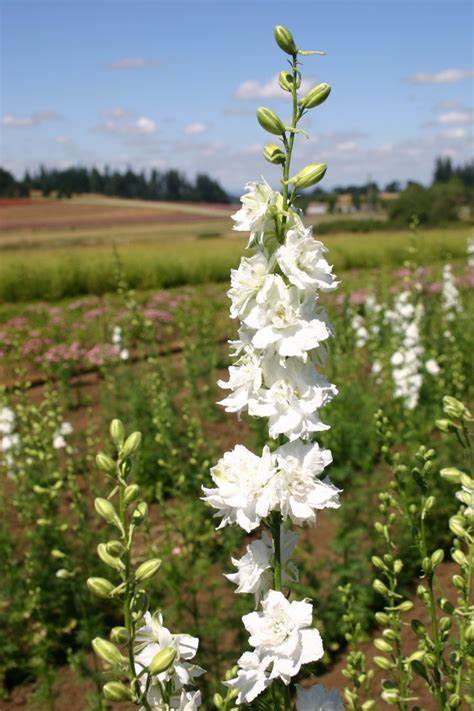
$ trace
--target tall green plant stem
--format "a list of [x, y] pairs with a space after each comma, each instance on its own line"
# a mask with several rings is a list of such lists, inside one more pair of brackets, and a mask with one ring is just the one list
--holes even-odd
[[[284, 136], [283, 140], [286, 153], [286, 159], [283, 168], [283, 189], [282, 193], [283, 199], [283, 210], [286, 212], [291, 201], [289, 198], [289, 187], [287, 182], [290, 175], [291, 160], [295, 136], [295, 131], [298, 121], [301, 116], [301, 113], [298, 107], [297, 85], [298, 73], [298, 69], [297, 54], [293, 54], [292, 59], [292, 117], [291, 130], [288, 137]], [[284, 215], [282, 222], [283, 233], [286, 220], [286, 215]]]

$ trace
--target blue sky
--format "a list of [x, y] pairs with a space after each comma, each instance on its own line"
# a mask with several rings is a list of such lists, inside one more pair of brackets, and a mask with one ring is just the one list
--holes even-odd
[[429, 181], [435, 155], [448, 154], [458, 163], [469, 159], [472, 147], [472, 4], [461, 0], [395, 0], [261, 1], [61, 0], [0, 0], [2, 41], [1, 72], [1, 164], [18, 174], [41, 163], [59, 166], [77, 164], [148, 169], [178, 167], [192, 176], [198, 171], [208, 171], [232, 191], [239, 192], [246, 181], [264, 174], [274, 183], [277, 171], [261, 158], [261, 148], [268, 138], [255, 121], [255, 108], [266, 104], [285, 117], [289, 109], [284, 93], [275, 87], [274, 76], [285, 67], [285, 57], [273, 41], [272, 28], [277, 23], [287, 24], [301, 47], [327, 50], [326, 57], [305, 58], [302, 75], [310, 81], [328, 81], [334, 90], [326, 103], [311, 113], [307, 125], [312, 140], [299, 140], [295, 167], [314, 161], [326, 161], [329, 167], [324, 186], [364, 182], [369, 175], [383, 184], [392, 179]]

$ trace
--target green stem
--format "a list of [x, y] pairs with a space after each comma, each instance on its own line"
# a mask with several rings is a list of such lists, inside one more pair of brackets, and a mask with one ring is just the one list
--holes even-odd
[[[284, 144], [286, 151], [286, 159], [283, 168], [283, 209], [286, 213], [289, 203], [289, 187], [286, 181], [289, 179], [292, 153], [294, 143], [295, 135], [294, 131], [291, 131], [289, 137], [284, 136]], [[292, 55], [292, 105], [293, 107], [291, 128], [295, 129], [300, 117], [300, 113], [298, 108], [297, 85], [298, 70], [297, 69], [297, 54]], [[284, 232], [284, 228], [286, 221], [286, 215], [284, 215], [282, 221], [282, 232]], [[292, 197], [293, 200], [294, 191]]]

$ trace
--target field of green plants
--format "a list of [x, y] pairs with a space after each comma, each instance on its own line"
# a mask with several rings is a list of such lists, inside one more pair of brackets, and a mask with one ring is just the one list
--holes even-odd
[[[196, 662], [207, 671], [197, 681], [204, 697], [206, 709], [227, 708], [222, 680], [246, 644], [240, 618], [253, 609], [253, 596], [237, 594], [222, 574], [231, 572], [229, 558], [253, 539], [232, 525], [217, 532], [208, 506], [201, 499], [203, 486], [210, 486], [209, 469], [226, 450], [241, 442], [254, 451], [265, 443], [265, 432], [257, 420], [225, 414], [215, 402], [223, 397], [216, 384], [229, 363], [226, 340], [235, 336], [235, 324], [229, 320], [225, 284], [245, 245], [241, 239], [209, 236], [189, 242], [120, 248], [115, 253], [103, 247], [39, 253], [29, 259], [17, 253], [2, 259], [0, 281], [3, 303], [0, 309], [1, 378], [4, 386], [0, 393], [1, 476], [0, 521], [0, 708], [106, 709], [102, 688], [108, 677], [91, 651], [91, 641], [123, 623], [120, 609], [91, 591], [87, 578], [110, 578], [107, 553], [97, 556], [106, 524], [94, 510], [94, 499], [105, 500], [112, 486], [106, 465], [96, 466], [97, 452], [115, 457], [108, 424], [118, 418], [128, 432], [141, 431], [141, 443], [134, 453], [132, 477], [147, 515], [136, 515], [134, 563], [161, 558], [161, 570], [147, 585], [148, 608], [164, 610], [167, 628], [195, 635], [200, 641]], [[350, 708], [363, 708], [364, 699], [378, 698], [374, 709], [390, 704], [390, 684], [380, 698], [380, 654], [393, 648], [389, 636], [375, 639], [375, 661], [371, 639], [392, 614], [402, 629], [403, 663], [413, 654], [429, 620], [415, 621], [420, 613], [420, 582], [432, 579], [413, 540], [422, 501], [425, 556], [439, 550], [434, 590], [442, 610], [456, 604], [458, 563], [448, 522], [460, 505], [451, 482], [438, 473], [446, 467], [463, 467], [469, 414], [442, 401], [446, 394], [472, 405], [473, 269], [467, 250], [467, 230], [406, 233], [334, 236], [328, 239], [329, 257], [343, 283], [336, 293], [321, 296], [337, 334], [330, 346], [326, 372], [341, 394], [323, 410], [331, 429], [320, 433], [319, 442], [332, 451], [331, 481], [343, 492], [341, 509], [319, 513], [316, 529], [303, 529], [295, 560], [301, 574], [290, 585], [296, 595], [317, 600], [315, 619], [324, 641], [325, 654], [309, 671], [341, 689], [349, 688]], [[405, 334], [397, 319], [410, 278], [420, 308], [416, 406], [411, 406], [400, 387], [395, 357]], [[432, 708], [424, 698], [425, 675], [432, 682], [420, 655], [409, 661], [411, 682], [419, 699], [402, 708]], [[387, 567], [390, 555], [404, 562], [394, 575]], [[446, 635], [442, 634], [435, 654], [448, 654]], [[403, 614], [396, 611], [396, 600], [413, 602]], [[411, 528], [403, 517], [408, 509], [414, 515]]]

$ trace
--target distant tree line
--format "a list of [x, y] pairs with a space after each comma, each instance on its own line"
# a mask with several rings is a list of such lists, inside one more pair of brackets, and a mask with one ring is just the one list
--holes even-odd
[[217, 181], [203, 173], [198, 175], [194, 181], [189, 181], [186, 176], [177, 170], [171, 169], [166, 171], [136, 172], [129, 168], [122, 172], [105, 167], [103, 171], [96, 168], [72, 167], [60, 170], [41, 166], [35, 173], [27, 172], [22, 180], [18, 181], [7, 171], [0, 168], [0, 197], [24, 197], [29, 195], [32, 190], [39, 190], [43, 196], [54, 196], [60, 198], [68, 198], [75, 194], [98, 193], [110, 196], [133, 199], [225, 203], [230, 202], [230, 197]]

